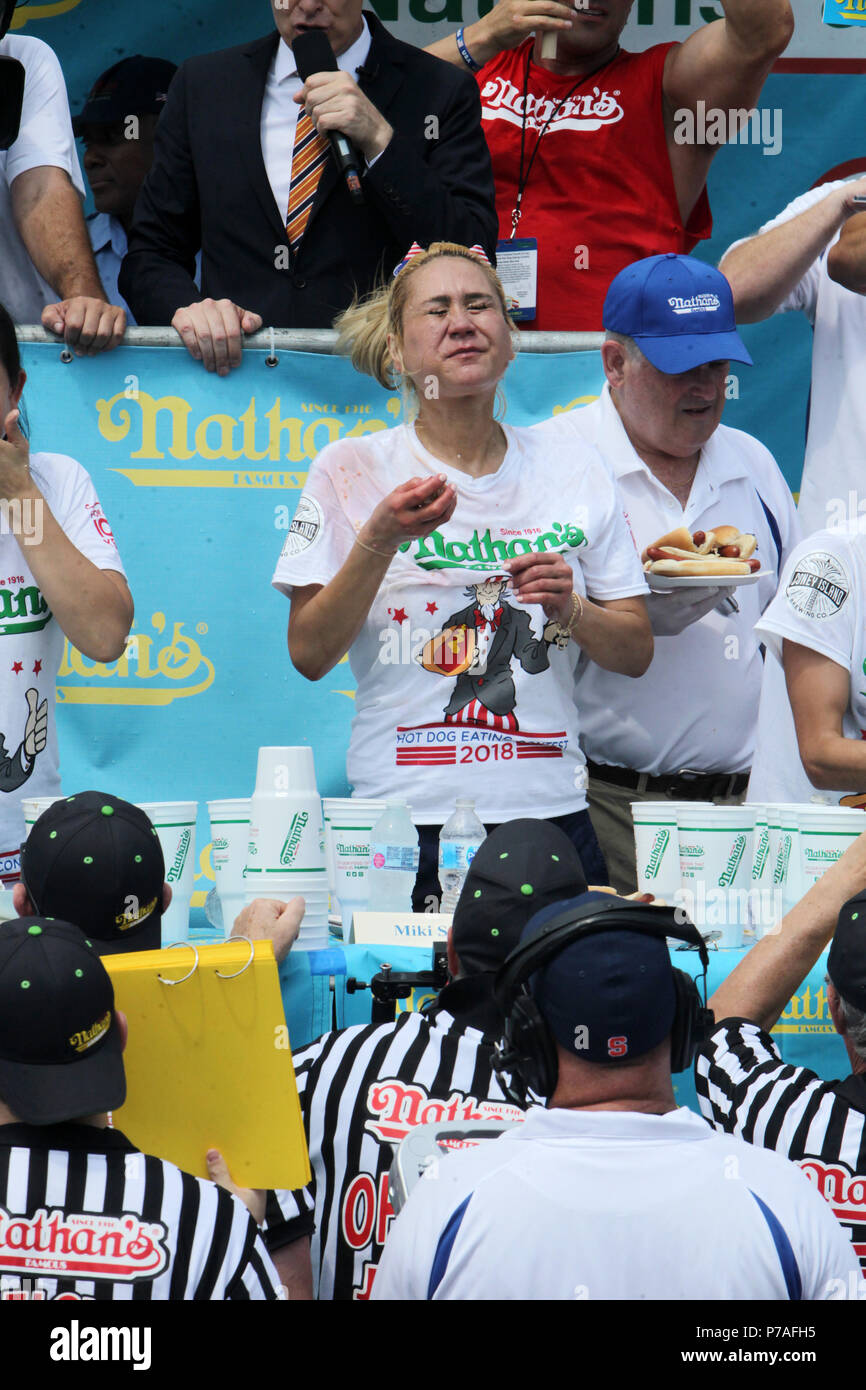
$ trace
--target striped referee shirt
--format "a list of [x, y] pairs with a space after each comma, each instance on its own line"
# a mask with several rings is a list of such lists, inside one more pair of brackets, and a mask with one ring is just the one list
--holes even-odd
[[45, 1127], [13, 1123], [0, 1126], [0, 1299], [175, 1300], [276, 1300], [281, 1296], [279, 1280], [255, 1223], [244, 1204], [213, 1183], [190, 1176], [168, 1162], [141, 1153], [117, 1130], [76, 1123]]
[[717, 1129], [779, 1153], [796, 1162], [831, 1205], [837, 1218], [847, 1229], [862, 1270], [866, 1276], [866, 1075], [849, 1076], [845, 1081], [824, 1081], [809, 1069], [784, 1063], [771, 1036], [754, 1023], [738, 1019], [725, 1020], [697, 1055], [695, 1083], [702, 1114]]
[[[501, 1020], [493, 1004], [489, 977], [477, 976], [456, 981], [442, 990], [433, 1009], [425, 1013], [403, 1012], [392, 1023], [360, 1026], [329, 1033], [295, 1055], [294, 1059], [309, 1148], [316, 1224], [312, 1247], [313, 1270], [319, 1269], [318, 1294], [319, 1299], [368, 1299], [393, 1213], [388, 1194], [389, 1171], [396, 1146], [418, 1124], [482, 1118], [522, 1119], [522, 1111], [507, 1103], [492, 1067], [493, 1043], [501, 1036]], [[282, 1191], [269, 1197], [267, 1241], [272, 1250], [302, 1234], [294, 1195]]]

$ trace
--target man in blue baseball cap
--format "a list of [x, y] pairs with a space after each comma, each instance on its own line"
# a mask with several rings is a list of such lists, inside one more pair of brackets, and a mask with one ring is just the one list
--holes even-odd
[[536, 912], [496, 978], [496, 997], [507, 1019], [502, 1064], [547, 1101], [501, 1137], [444, 1157], [414, 1188], [388, 1235], [373, 1292], [374, 1300], [639, 1300], [825, 1299], [855, 1270], [856, 1260], [831, 1211], [796, 1166], [728, 1135], [715, 1135], [694, 1112], [676, 1106], [670, 1072], [685, 1065], [708, 1025], [693, 981], [672, 968], [664, 936], [677, 914], [589, 892]]
[[726, 397], [739, 394], [739, 378], [730, 374], [731, 361], [752, 364], [736, 328], [731, 290], [721, 272], [691, 257], [669, 253], [640, 260], [619, 273], [609, 287], [604, 306], [603, 361], [607, 382], [598, 401], [536, 427], [596, 446], [616, 479], [636, 544], [641, 553], [662, 539], [684, 552], [698, 551], [713, 531], [724, 526], [760, 562], [759, 577], [647, 577], [652, 590], [647, 600], [655, 638], [655, 657], [643, 677], [627, 680], [591, 662], [581, 680], [581, 710], [588, 763], [590, 813], [615, 888], [626, 893], [637, 887], [631, 804], [643, 800], [741, 801], [746, 790], [754, 746], [763, 663], [753, 628], [775, 593], [782, 564], [799, 538], [793, 498], [773, 457], [756, 438], [720, 424]]

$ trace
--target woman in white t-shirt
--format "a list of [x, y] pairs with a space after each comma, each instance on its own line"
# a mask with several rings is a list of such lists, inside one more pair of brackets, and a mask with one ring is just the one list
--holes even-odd
[[819, 790], [832, 802], [863, 803], [866, 792], [866, 536], [857, 524], [815, 532], [795, 548], [786, 563], [777, 593], [754, 630], [768, 647], [761, 697], [756, 748], [747, 800], [771, 803], [808, 802]]
[[610, 476], [595, 449], [573, 445], [559, 452], [529, 431], [502, 426], [493, 415], [497, 387], [514, 353], [502, 286], [486, 260], [456, 244], [437, 243], [424, 253], [414, 248], [389, 287], [343, 314], [337, 325], [355, 366], [391, 388], [399, 375], [418, 403], [415, 421], [361, 438], [344, 438], [323, 449], [313, 464], [275, 572], [273, 585], [292, 598], [287, 644], [299, 672], [318, 681], [348, 652], [358, 687], [347, 771], [356, 795], [368, 798], [404, 797], [420, 827], [421, 863], [415, 894], [416, 910], [437, 896], [438, 831], [460, 795], [472, 796], [486, 825], [524, 816], [550, 819], [567, 830], [584, 861], [589, 882], [607, 882], [603, 859], [589, 821], [575, 692], [580, 654], [620, 673], [641, 676], [653, 655], [641, 567]]
[[64, 635], [89, 659], [107, 662], [121, 655], [133, 616], [133, 604], [113, 537], [88, 474], [75, 460], [59, 454], [31, 453], [19, 421], [21, 398], [25, 382], [14, 325], [6, 309], [0, 304], [0, 883], [7, 885], [18, 879], [18, 855], [24, 832], [21, 797], [61, 795], [54, 707], [55, 680], [63, 652]]

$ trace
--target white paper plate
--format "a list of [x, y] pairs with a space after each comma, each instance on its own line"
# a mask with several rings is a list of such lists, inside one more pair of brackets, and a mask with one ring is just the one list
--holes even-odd
[[746, 575], [696, 575], [674, 576], [645, 572], [645, 578], [654, 592], [664, 592], [686, 588], [724, 588], [745, 586], [753, 584], [764, 578], [772, 576], [769, 571], [760, 570]]

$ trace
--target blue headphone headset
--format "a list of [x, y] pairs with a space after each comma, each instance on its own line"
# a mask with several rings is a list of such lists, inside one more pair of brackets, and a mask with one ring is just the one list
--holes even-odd
[[703, 998], [691, 974], [672, 966], [676, 1004], [671, 1036], [671, 1072], [682, 1072], [690, 1066], [697, 1048], [707, 1039], [714, 1025], [714, 1015], [706, 1008], [706, 982], [709, 958], [705, 942], [690, 920], [680, 921], [681, 911], [668, 907], [637, 906], [612, 898], [607, 902], [594, 901], [552, 917], [539, 931], [523, 941], [512, 951], [496, 975], [493, 992], [505, 1020], [503, 1044], [496, 1049], [493, 1066], [498, 1073], [508, 1073], [511, 1082], [501, 1081], [510, 1098], [524, 1105], [527, 1089], [539, 1096], [550, 1097], [557, 1086], [558, 1062], [556, 1041], [526, 983], [564, 948], [585, 937], [611, 929], [627, 930], [659, 939], [674, 938], [698, 949], [703, 969]]

